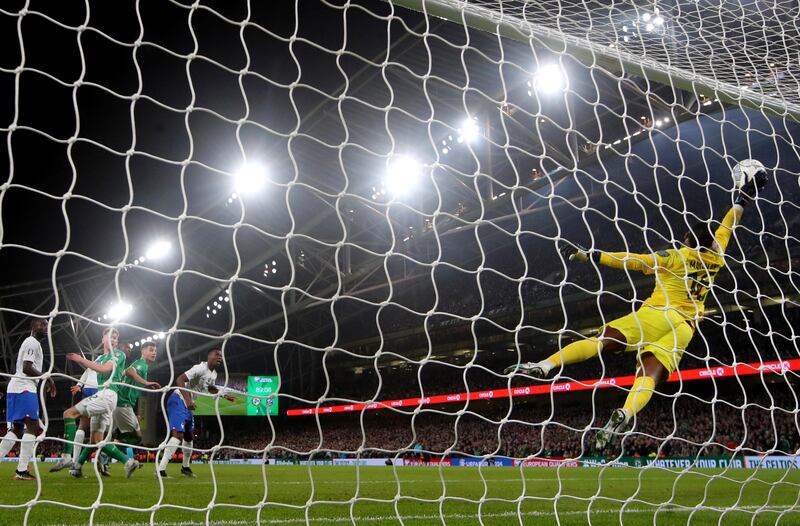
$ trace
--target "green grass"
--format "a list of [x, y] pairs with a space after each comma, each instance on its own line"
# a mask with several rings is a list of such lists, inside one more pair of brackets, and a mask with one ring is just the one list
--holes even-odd
[[[195, 400], [196, 408], [193, 412], [195, 416], [213, 416], [218, 413], [222, 416], [248, 416], [248, 404], [252, 404], [253, 398], [240, 393], [232, 393], [232, 396], [236, 399], [235, 403], [223, 398], [219, 398], [219, 412], [215, 407], [216, 400], [212, 397], [204, 396], [200, 396]], [[263, 398], [262, 415], [251, 414], [250, 416], [265, 416], [267, 411], [266, 400], [267, 399]], [[278, 406], [275, 404], [271, 414], [278, 415]], [[278, 405], [278, 399], [274, 398], [273, 403]]]
[[[248, 401], [247, 397], [238, 393], [232, 394], [236, 399], [236, 403], [231, 402], [223, 398], [219, 398], [219, 414], [223, 416], [243, 416], [247, 415], [247, 405]], [[204, 396], [198, 396], [195, 401], [196, 407], [194, 414], [198, 416], [207, 415], [217, 415], [215, 407], [216, 399], [212, 397]]]
[[[175, 477], [164, 481], [163, 493], [150, 463], [126, 481], [118, 464], [112, 466], [113, 477], [103, 480], [102, 490], [89, 465], [85, 467], [86, 478], [77, 481], [64, 472], [49, 474], [50, 464], [41, 464], [41, 494], [37, 495], [37, 482], [12, 482], [13, 463], [1, 463], [0, 468], [0, 506], [12, 508], [0, 509], [0, 525], [22, 524], [27, 509], [29, 525], [89, 524], [92, 503], [98, 503], [93, 519], [95, 524], [150, 524], [151, 514], [155, 524], [200, 524], [237, 525], [257, 524], [256, 508], [262, 501], [261, 524], [306, 524], [333, 524], [400, 525], [398, 513], [406, 525], [448, 524], [459, 525], [556, 524], [556, 512], [561, 525], [606, 525], [615, 524], [634, 525], [721, 524], [725, 526], [781, 524], [800, 524], [800, 507], [790, 509], [797, 504], [800, 473], [775, 470], [701, 470], [685, 473], [653, 468], [562, 468], [447, 468], [388, 467], [266, 466], [215, 465], [216, 493], [209, 466], [194, 465], [198, 479], [179, 478], [179, 465], [171, 465], [169, 471]], [[691, 512], [697, 504], [720, 509]], [[110, 505], [132, 507], [138, 510], [123, 510]], [[177, 505], [197, 510], [175, 509]], [[63, 504], [87, 509], [66, 508]]]

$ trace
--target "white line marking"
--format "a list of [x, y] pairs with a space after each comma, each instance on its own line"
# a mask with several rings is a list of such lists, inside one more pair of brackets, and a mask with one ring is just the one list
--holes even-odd
[[[794, 513], [799, 513], [800, 509], [792, 509], [796, 506], [744, 506], [733, 508], [705, 507], [701, 508], [683, 507], [670, 505], [659, 508], [655, 506], [651, 509], [610, 509], [594, 510], [589, 512], [581, 510], [558, 512], [558, 517], [565, 516], [613, 514], [648, 514], [657, 512], [682, 513], [688, 513], [693, 511], [726, 513], [746, 513], [750, 514], [767, 512], [778, 513], [789, 510]], [[349, 517], [329, 517], [282, 519], [261, 519], [260, 524], [266, 525], [328, 523], [352, 523], [353, 519]], [[251, 520], [206, 521], [156, 522], [157, 526], [235, 526], [256, 524]], [[470, 519], [478, 517], [477, 513], [471, 514], [414, 515], [401, 515], [403, 521], [422, 521], [456, 519]], [[481, 513], [480, 518], [527, 517], [553, 517], [557, 513], [544, 511], [527, 511], [523, 512]], [[399, 518], [395, 515], [385, 515], [383, 516], [355, 516], [355, 523], [368, 522], [395, 521]], [[112, 522], [114, 523], [95, 523], [94, 526], [150, 526], [150, 522], [128, 523]], [[64, 523], [55, 526], [73, 526], [77, 523]]]

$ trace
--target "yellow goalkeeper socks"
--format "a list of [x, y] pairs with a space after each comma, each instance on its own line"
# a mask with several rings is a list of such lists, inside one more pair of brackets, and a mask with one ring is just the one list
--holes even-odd
[[623, 407], [627, 414], [627, 419], [629, 420], [646, 406], [652, 397], [655, 387], [655, 382], [650, 376], [642, 376], [636, 378]]
[[598, 355], [599, 342], [595, 340], [589, 340], [588, 339], [574, 342], [566, 346], [546, 359], [542, 365], [549, 365], [551, 369], [556, 368], [562, 365], [569, 365], [585, 361]]

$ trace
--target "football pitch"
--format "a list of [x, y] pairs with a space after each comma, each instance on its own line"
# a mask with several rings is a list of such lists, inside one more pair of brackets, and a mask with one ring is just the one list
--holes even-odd
[[[12, 481], [14, 463], [1, 463], [0, 472], [0, 525], [22, 524], [28, 512], [28, 525], [76, 525], [89, 523], [111, 525], [177, 525], [322, 524], [407, 525], [445, 524], [454, 525], [560, 524], [565, 525], [641, 525], [716, 524], [733, 525], [800, 524], [800, 511], [797, 507], [800, 473], [777, 470], [698, 470], [684, 473], [656, 468], [525, 468], [403, 467], [263, 466], [245, 465], [216, 465], [213, 477], [208, 465], [195, 465], [196, 479], [179, 477], [180, 465], [170, 464], [171, 478], [164, 481], [163, 497], [151, 463], [126, 480], [119, 464], [112, 465], [112, 477], [102, 479], [102, 492], [90, 466], [85, 467], [86, 478], [76, 481], [64, 472], [49, 474], [49, 464], [40, 464], [41, 494], [36, 483]], [[700, 504], [713, 510], [693, 510]], [[259, 518], [255, 508], [264, 501]]]
[[214, 404], [218, 402], [218, 411], [221, 416], [246, 416], [248, 400], [247, 396], [237, 393], [232, 393], [237, 402], [231, 402], [226, 399], [220, 397], [218, 401], [215, 398], [206, 396], [201, 396], [196, 399], [196, 407], [194, 414], [198, 416], [205, 415], [215, 415], [217, 410]]

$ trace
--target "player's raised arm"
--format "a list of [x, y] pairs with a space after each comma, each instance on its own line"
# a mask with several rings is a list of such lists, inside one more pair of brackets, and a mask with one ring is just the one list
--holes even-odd
[[108, 374], [112, 372], [114, 368], [114, 363], [110, 361], [100, 364], [87, 359], [76, 353], [68, 353], [65, 357], [69, 360], [75, 362], [88, 369], [91, 369], [100, 374]]
[[765, 186], [769, 179], [768, 173], [761, 163], [750, 160], [741, 162], [734, 170], [739, 172], [738, 176], [734, 173], [735, 177], [743, 178], [743, 183], [739, 189], [734, 192], [734, 205], [729, 209], [715, 233], [715, 239], [718, 245], [720, 253], [724, 253], [727, 249], [734, 228], [740, 222], [745, 206], [754, 199]]

